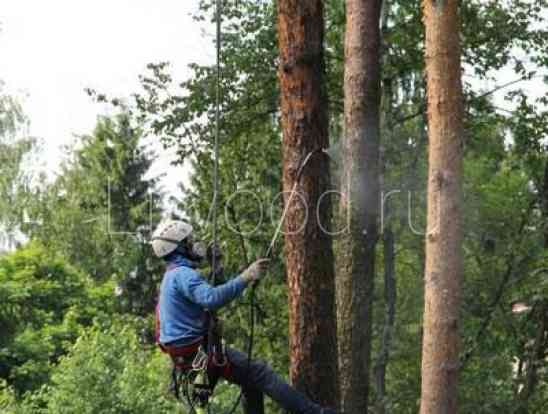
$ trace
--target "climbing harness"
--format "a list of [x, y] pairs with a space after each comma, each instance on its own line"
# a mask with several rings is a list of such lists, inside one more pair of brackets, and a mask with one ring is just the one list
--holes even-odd
[[[184, 402], [190, 408], [192, 413], [205, 413], [209, 408], [209, 400], [220, 377], [228, 376], [230, 371], [230, 366], [228, 363], [220, 364], [209, 357], [207, 351], [207, 339], [189, 347], [179, 347], [174, 350], [170, 348], [173, 363], [172, 380], [171, 388], [177, 399]], [[175, 356], [178, 352], [180, 356]]]

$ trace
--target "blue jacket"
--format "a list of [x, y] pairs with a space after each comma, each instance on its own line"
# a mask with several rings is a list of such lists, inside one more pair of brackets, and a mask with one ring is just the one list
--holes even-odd
[[206, 318], [206, 309], [215, 310], [225, 305], [242, 294], [247, 284], [241, 276], [237, 277], [218, 287], [212, 287], [194, 268], [193, 263], [179, 255], [170, 260], [161, 285], [159, 301], [160, 343], [165, 344], [184, 345], [192, 343], [207, 333]]

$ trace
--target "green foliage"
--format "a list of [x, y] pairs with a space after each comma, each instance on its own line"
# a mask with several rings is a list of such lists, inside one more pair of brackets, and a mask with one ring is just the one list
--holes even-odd
[[3, 333], [0, 339], [0, 378], [6, 379], [19, 394], [34, 389], [47, 381], [51, 363], [55, 363], [65, 351], [67, 346], [77, 337], [83, 325], [90, 323], [94, 317], [112, 310], [112, 304], [97, 292], [101, 289], [94, 286], [91, 281], [71, 266], [61, 257], [37, 243], [32, 243], [12, 254], [0, 257], [0, 297], [3, 305], [0, 311], [0, 323]]
[[15, 414], [18, 404], [16, 396], [12, 389], [8, 386], [6, 381], [2, 379], [0, 382], [0, 411], [7, 414]]
[[53, 370], [50, 386], [41, 391], [40, 397], [48, 408], [41, 412], [54, 413], [142, 413], [161, 413], [176, 412], [177, 406], [175, 401], [167, 395], [167, 382], [169, 378], [169, 359], [155, 350], [146, 350], [138, 339], [136, 325], [129, 320], [114, 320], [105, 326], [95, 325], [87, 329], [78, 339], [70, 351]]
[[25, 136], [24, 128], [27, 124], [20, 105], [16, 98], [3, 93], [4, 84], [0, 80], [0, 249], [13, 246], [17, 240], [14, 234], [23, 220], [23, 208], [28, 200], [31, 175], [27, 170], [29, 163], [29, 158], [36, 146], [36, 140]]
[[0, 80], [0, 137], [12, 136], [17, 133], [25, 121], [21, 106], [17, 99], [12, 96], [4, 94], [4, 90], [5, 86], [4, 82]]

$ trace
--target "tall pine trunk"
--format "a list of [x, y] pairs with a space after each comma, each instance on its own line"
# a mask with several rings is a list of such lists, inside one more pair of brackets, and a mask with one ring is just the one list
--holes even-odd
[[462, 91], [459, 32], [458, 0], [423, 0], [423, 17], [426, 30], [426, 58], [429, 152], [428, 197], [426, 248], [424, 331], [422, 353], [422, 379], [421, 414], [451, 414], [457, 412], [457, 381], [459, 366], [459, 319], [463, 271], [462, 234], [462, 213], [463, 141], [463, 95]]
[[345, 103], [345, 129], [343, 147], [343, 194], [340, 207], [340, 219], [349, 224], [348, 232], [343, 235], [337, 246], [337, 311], [341, 404], [341, 411], [346, 414], [367, 413], [371, 363], [372, 302], [374, 286], [376, 245], [378, 240], [379, 198], [379, 166], [380, 94], [380, 26], [381, 0], [346, 0], [345, 72], [344, 81]]
[[317, 152], [312, 156], [301, 177], [297, 176], [300, 165], [311, 151], [328, 147], [328, 129], [327, 106], [324, 83], [324, 56], [323, 45], [324, 29], [323, 2], [319, 0], [278, 0], [278, 29], [280, 56], [279, 78], [281, 91], [281, 103], [283, 138], [283, 177], [284, 199], [286, 205], [296, 182], [297, 194], [290, 205], [284, 225], [285, 233], [285, 253], [289, 290], [290, 376], [294, 385], [313, 399], [325, 405], [335, 406], [337, 401], [336, 323], [335, 314], [334, 269], [331, 239], [321, 228], [320, 224], [327, 228], [331, 208], [326, 197], [322, 202], [319, 217], [316, 216], [316, 208], [323, 193], [328, 190], [330, 181], [328, 159], [323, 153]]

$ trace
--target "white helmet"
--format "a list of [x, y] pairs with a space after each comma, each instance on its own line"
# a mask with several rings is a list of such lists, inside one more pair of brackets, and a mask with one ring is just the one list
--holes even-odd
[[156, 256], [160, 258], [164, 257], [173, 252], [177, 247], [180, 242], [190, 236], [193, 231], [193, 227], [189, 224], [185, 222], [176, 220], [170, 220], [160, 223], [159, 225], [152, 235], [152, 247]]

